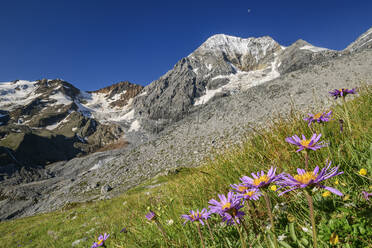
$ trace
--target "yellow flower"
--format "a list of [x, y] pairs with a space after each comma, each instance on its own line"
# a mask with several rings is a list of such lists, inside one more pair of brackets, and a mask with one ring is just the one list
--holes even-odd
[[372, 190], [372, 185], [370, 185], [369, 188], [370, 189]]
[[327, 191], [322, 194], [323, 197], [327, 197], [331, 195], [331, 192], [329, 191]]
[[336, 185], [340, 184], [339, 183], [338, 179], [335, 179], [337, 180], [333, 183]]
[[343, 199], [345, 201], [349, 200], [350, 196], [351, 195], [345, 195]]
[[295, 217], [293, 215], [289, 214], [288, 213], [287, 218], [289, 222], [294, 222], [295, 221]]
[[334, 232], [333, 232], [330, 238], [330, 244], [333, 245], [337, 245], [339, 242], [338, 235]]
[[276, 191], [277, 190], [277, 186], [275, 185], [273, 185], [269, 188], [273, 191]]
[[363, 176], [365, 176], [367, 174], [367, 170], [365, 168], [361, 168], [363, 169], [360, 169], [359, 174]]

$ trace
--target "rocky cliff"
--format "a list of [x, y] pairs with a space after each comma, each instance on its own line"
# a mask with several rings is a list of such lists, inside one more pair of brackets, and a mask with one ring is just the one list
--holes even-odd
[[108, 123], [95, 117], [96, 113], [110, 109], [110, 111], [122, 111], [124, 105], [128, 105], [129, 101], [141, 91], [142, 87], [128, 82], [122, 82], [94, 92], [82, 92], [71, 84], [62, 80], [48, 80], [44, 79], [32, 82], [19, 80], [0, 84], [0, 180], [10, 177], [19, 169], [41, 167], [54, 162], [67, 160], [111, 147], [117, 148], [126, 144], [123, 128], [114, 122]]

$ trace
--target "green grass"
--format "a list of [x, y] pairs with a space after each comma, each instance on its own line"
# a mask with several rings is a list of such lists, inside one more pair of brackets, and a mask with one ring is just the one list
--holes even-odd
[[[295, 152], [295, 147], [283, 141], [286, 137], [303, 133], [309, 138], [311, 131], [302, 119], [304, 114], [295, 109], [288, 118], [279, 117], [272, 121], [268, 129], [254, 130], [242, 144], [222, 152], [216, 150], [213, 160], [208, 160], [201, 167], [181, 169], [179, 173], [150, 180], [141, 185], [114, 199], [76, 205], [72, 204], [59, 211], [0, 223], [1, 240], [0, 247], [7, 247], [71, 247], [72, 241], [87, 238], [75, 247], [90, 247], [99, 234], [106, 232], [111, 234], [106, 243], [107, 247], [167, 247], [155, 225], [147, 222], [144, 216], [150, 208], [158, 214], [159, 218], [172, 242], [171, 247], [201, 247], [196, 227], [192, 224], [182, 225], [183, 221], [179, 216], [193, 209], [207, 207], [209, 199], [216, 198], [218, 193], [226, 193], [230, 190], [229, 184], [238, 183], [240, 177], [262, 169], [267, 169], [274, 164], [280, 172], [295, 172], [296, 168], [304, 166], [303, 154]], [[326, 185], [337, 188], [345, 194], [343, 198], [335, 195], [322, 198], [323, 189], [315, 192], [314, 203], [318, 233], [319, 247], [331, 247], [329, 242], [332, 232], [339, 236], [339, 247], [371, 247], [372, 241], [371, 203], [366, 202], [361, 196], [362, 189], [371, 192], [372, 154], [372, 92], [371, 88], [363, 88], [354, 100], [348, 101], [348, 107], [353, 133], [349, 133], [345, 123], [344, 132], [340, 133], [338, 119], [344, 118], [343, 107], [337, 103], [332, 107], [334, 120], [324, 126], [322, 139], [330, 145], [311, 153], [309, 167], [324, 166], [326, 159], [330, 159], [334, 165], [339, 165], [344, 174], [337, 177], [338, 181], [336, 186], [336, 177], [327, 181]], [[278, 197], [276, 193], [270, 192], [276, 226], [276, 234], [283, 237], [280, 247], [311, 247], [311, 233], [303, 230], [310, 229], [310, 223], [307, 205], [303, 194], [295, 192]], [[206, 229], [202, 228], [207, 247], [241, 247], [236, 227], [221, 225], [218, 217], [214, 217], [210, 220], [214, 233], [216, 244], [212, 242]], [[265, 227], [270, 224], [262, 198], [257, 202], [258, 216], [256, 220], [262, 228], [257, 238], [251, 230], [249, 241], [256, 240], [252, 247], [272, 247], [269, 233]], [[358, 174], [360, 168], [366, 168], [369, 172], [364, 178]], [[128, 229], [128, 233], [119, 233], [124, 226]], [[314, 125], [316, 132], [320, 132], [320, 126]], [[172, 225], [168, 225], [169, 220], [175, 221]], [[159, 187], [148, 187], [161, 183]], [[250, 215], [246, 219], [250, 225]]]

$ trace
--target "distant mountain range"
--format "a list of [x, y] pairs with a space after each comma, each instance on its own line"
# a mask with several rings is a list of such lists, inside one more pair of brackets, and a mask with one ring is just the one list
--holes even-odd
[[[195, 166], [204, 156], [208, 155], [209, 147], [215, 147], [224, 143], [221, 133], [237, 131], [242, 124], [252, 122], [258, 125], [274, 114], [274, 108], [284, 113], [288, 110], [288, 95], [298, 95], [302, 97], [301, 104], [307, 99], [302, 95], [320, 86], [327, 93], [326, 87], [347, 86], [353, 82], [368, 79], [372, 71], [369, 60], [372, 56], [372, 27], [341, 52], [314, 46], [300, 39], [288, 47], [283, 47], [269, 36], [247, 39], [220, 34], [211, 37], [192, 53], [182, 59], [167, 73], [145, 87], [125, 81], [94, 91], [84, 92], [69, 83], [59, 79], [44, 79], [32, 82], [20, 80], [0, 84], [0, 219], [7, 219], [55, 209], [63, 205], [65, 201], [83, 201], [121, 192], [156, 174], [182, 166]], [[105, 180], [94, 172], [101, 168], [106, 168]], [[50, 198], [51, 193], [62, 199]], [[101, 192], [96, 189], [105, 186]]]

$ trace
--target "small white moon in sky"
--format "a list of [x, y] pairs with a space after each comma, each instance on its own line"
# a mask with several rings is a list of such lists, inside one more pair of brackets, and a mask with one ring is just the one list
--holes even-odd
[[248, 13], [252, 12], [251, 11], [251, 9], [248, 9]]

